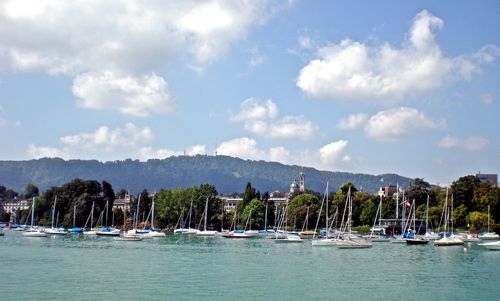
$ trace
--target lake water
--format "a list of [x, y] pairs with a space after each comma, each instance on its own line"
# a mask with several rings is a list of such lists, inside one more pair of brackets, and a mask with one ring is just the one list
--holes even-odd
[[302, 244], [278, 244], [266, 239], [249, 239], [203, 238], [169, 234], [166, 238], [133, 242], [114, 241], [110, 238], [73, 236], [38, 238], [25, 238], [18, 232], [6, 231], [6, 235], [0, 238], [0, 300], [259, 300], [500, 300], [500, 251], [488, 251], [474, 244], [456, 247], [408, 246], [404, 244], [376, 243], [369, 249], [343, 250], [332, 247], [312, 247], [309, 241]]

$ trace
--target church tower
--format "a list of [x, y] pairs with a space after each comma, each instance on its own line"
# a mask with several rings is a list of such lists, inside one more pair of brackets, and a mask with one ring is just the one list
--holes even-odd
[[299, 187], [300, 192], [305, 192], [305, 176], [303, 172], [301, 170], [300, 174], [300, 178]]

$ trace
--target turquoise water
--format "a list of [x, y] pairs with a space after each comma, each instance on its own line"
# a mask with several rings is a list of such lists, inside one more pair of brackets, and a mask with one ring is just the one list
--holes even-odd
[[431, 245], [421, 246], [408, 246], [403, 244], [377, 243], [371, 249], [343, 250], [330, 247], [312, 247], [309, 241], [303, 244], [275, 244], [272, 240], [260, 239], [248, 239], [202, 238], [170, 234], [166, 238], [136, 242], [122, 242], [103, 237], [80, 237], [76, 236], [37, 238], [24, 238], [18, 232], [6, 231], [6, 236], [0, 238], [0, 300], [229, 300], [500, 300], [500, 251], [488, 251], [474, 244], [456, 247], [438, 248]]

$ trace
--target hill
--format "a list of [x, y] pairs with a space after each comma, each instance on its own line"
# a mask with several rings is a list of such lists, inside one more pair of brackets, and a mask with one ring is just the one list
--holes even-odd
[[336, 191], [340, 185], [349, 180], [359, 189], [372, 193], [376, 192], [383, 185], [398, 183], [406, 187], [411, 179], [394, 174], [371, 175], [342, 172], [319, 171], [313, 168], [294, 166], [273, 162], [245, 160], [226, 156], [213, 156], [199, 155], [197, 156], [182, 156], [144, 161], [127, 159], [123, 161], [102, 162], [94, 160], [65, 160], [57, 158], [45, 158], [36, 160], [20, 161], [0, 161], [0, 184], [22, 193], [26, 184], [31, 183], [39, 187], [40, 191], [44, 191], [49, 187], [58, 186], [77, 178], [91, 180], [106, 181], [112, 184], [115, 191], [127, 187], [133, 194], [145, 188], [152, 192], [163, 188], [189, 187], [206, 183], [213, 184], [220, 193], [242, 192], [247, 182], [251, 182], [253, 187], [262, 192], [269, 191], [288, 191], [290, 185], [295, 178], [298, 182], [299, 172], [304, 171], [306, 188], [323, 193], [327, 181], [329, 181], [330, 191]]

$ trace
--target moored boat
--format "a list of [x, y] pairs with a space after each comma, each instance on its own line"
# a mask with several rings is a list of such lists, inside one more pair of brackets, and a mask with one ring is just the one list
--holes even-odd
[[482, 243], [478, 244], [478, 245], [483, 247], [489, 250], [500, 250], [500, 241], [492, 241], [494, 242], [490, 242]]

